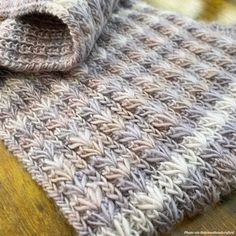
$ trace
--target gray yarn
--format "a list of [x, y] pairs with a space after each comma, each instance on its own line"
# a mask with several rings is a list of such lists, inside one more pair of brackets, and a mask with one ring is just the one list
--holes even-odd
[[[120, 5], [116, 11], [111, 12], [117, 5], [115, 1], [96, 0], [86, 1], [61, 0], [53, 1], [37, 1], [37, 6], [33, 11], [26, 1], [17, 1], [5, 1], [0, 12], [6, 18], [0, 25], [0, 64], [4, 70], [0, 83], [0, 137], [36, 180], [55, 201], [65, 216], [80, 235], [100, 235], [119, 236], [140, 235], [144, 233], [149, 235], [168, 231], [186, 215], [193, 215], [236, 189], [236, 42], [234, 36], [234, 27], [229, 30], [220, 26], [208, 26], [171, 12], [159, 11], [141, 2]], [[59, 19], [45, 14], [41, 7], [52, 3], [58, 5], [59, 10], [62, 2], [72, 2], [69, 14], [62, 14], [54, 9], [50, 13], [60, 18], [66, 15], [72, 19], [76, 14], [75, 20], [70, 20], [68, 27], [62, 24]], [[40, 46], [31, 48], [25, 57], [25, 50], [19, 50], [26, 39]], [[51, 53], [41, 55], [36, 53], [43, 48], [52, 49]], [[35, 35], [41, 35], [41, 39], [27, 37], [28, 29]], [[68, 32], [77, 32], [80, 37], [72, 36], [72, 42]], [[20, 9], [11, 5], [19, 3]], [[70, 53], [66, 56], [61, 54], [61, 51]], [[19, 39], [19, 46], [12, 43]], [[89, 4], [90, 8], [83, 8], [84, 4]], [[97, 24], [90, 18], [91, 13]], [[69, 71], [62, 74], [56, 71]]]
[[0, 35], [0, 65], [15, 71], [32, 71], [36, 72], [49, 71], [62, 71], [71, 69], [73, 65], [84, 60], [91, 50], [96, 40], [99, 36], [103, 28], [117, 3], [117, 0], [39, 0], [19, 0], [15, 1], [3, 0], [0, 6], [0, 15], [4, 18], [9, 18], [2, 23]]

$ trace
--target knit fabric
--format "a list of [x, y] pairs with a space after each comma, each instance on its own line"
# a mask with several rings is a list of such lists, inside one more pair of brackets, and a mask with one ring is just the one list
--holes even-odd
[[[2, 0], [0, 7], [0, 15], [4, 18], [9, 18], [1, 25], [0, 40], [0, 65], [2, 65], [16, 71], [34, 71], [69, 70], [75, 64], [82, 61], [88, 55], [101, 32], [107, 20], [117, 3], [117, 0], [34, 0]], [[14, 19], [11, 17], [17, 17]]]
[[[24, 17], [21, 12], [28, 12], [32, 5], [22, 2], [4, 15], [10, 15], [17, 18], [4, 20], [0, 26], [1, 64], [4, 72], [0, 80], [0, 137], [11, 151], [20, 159], [33, 177], [55, 201], [65, 216], [80, 235], [96, 235], [123, 236], [160, 233], [170, 230], [173, 225], [182, 220], [185, 215], [193, 215], [201, 211], [208, 205], [219, 200], [221, 196], [228, 194], [236, 189], [236, 45], [234, 29], [226, 30], [219, 26], [209, 27], [174, 13], [158, 11], [140, 1], [133, 4], [120, 5], [115, 12], [103, 15], [101, 9], [112, 9], [115, 1], [90, 0], [86, 1], [58, 0], [54, 4], [65, 3], [64, 7], [73, 6], [71, 13], [82, 17], [75, 17], [68, 26], [71, 32], [78, 32], [77, 37], [68, 33], [67, 27], [61, 28], [62, 24], [53, 17], [45, 18], [35, 13]], [[13, 42], [23, 43], [23, 39], [28, 38], [35, 45], [44, 45], [44, 48], [32, 46], [28, 54]], [[79, 24], [86, 24], [90, 18], [88, 12], [97, 16], [96, 26], [87, 31]], [[65, 74], [55, 70], [67, 70], [73, 63], [74, 68]], [[31, 27], [38, 37], [25, 33]], [[38, 72], [44, 69], [48, 72], [34, 74], [25, 72], [33, 70]], [[51, 3], [53, 1], [36, 1], [38, 5]], [[68, 57], [60, 53], [68, 50], [72, 53]], [[94, 46], [86, 60], [81, 61], [90, 50]], [[62, 17], [54, 8], [54, 15]], [[106, 25], [102, 20], [108, 16]], [[37, 7], [33, 9], [37, 12], [42, 8]], [[7, 41], [10, 47], [3, 47]], [[62, 34], [57, 34], [59, 30], [64, 30]], [[46, 50], [41, 54], [36, 50]], [[47, 53], [50, 47], [53, 54]], [[16, 29], [15, 24], [23, 26]], [[80, 57], [74, 62], [75, 55]], [[82, 8], [88, 4], [91, 8]], [[73, 40], [66, 40], [70, 35]], [[67, 47], [75, 48], [71, 51]]]

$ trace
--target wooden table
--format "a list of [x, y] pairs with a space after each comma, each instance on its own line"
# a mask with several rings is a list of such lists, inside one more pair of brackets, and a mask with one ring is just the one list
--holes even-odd
[[[4, 146], [0, 142], [0, 236], [67, 236], [74, 235], [74, 231], [57, 209], [52, 200], [48, 199], [42, 189], [32, 180], [30, 175], [23, 169], [21, 164], [6, 150]], [[179, 235], [189, 235], [185, 232], [208, 231], [234, 231], [236, 236], [236, 193], [213, 208], [208, 209], [206, 213], [192, 219], [187, 219], [175, 228], [170, 235], [178, 236]], [[202, 2], [203, 8], [198, 17], [207, 20], [220, 20], [224, 22], [231, 22], [228, 18], [236, 15], [231, 12], [236, 12], [236, 5], [233, 5], [233, 2], [221, 0], [206, 0]], [[159, 6], [178, 11], [182, 8], [182, 4], [189, 4], [189, 1], [185, 1], [181, 0], [175, 1], [146, 0], [154, 5]], [[200, 234], [209, 236], [215, 234]], [[196, 0], [195, 4], [201, 0]]]
[[[30, 175], [23, 168], [16, 158], [11, 155], [0, 142], [0, 236], [70, 236], [75, 234], [71, 226], [67, 222], [58, 210], [53, 201], [48, 198], [41, 188], [32, 180]], [[185, 231], [234, 231], [236, 236], [236, 195], [233, 195], [217, 205], [213, 208], [208, 209], [205, 214], [199, 216], [192, 219], [187, 219], [182, 223], [176, 227], [172, 233], [166, 235], [187, 235]], [[209, 236], [215, 234], [200, 234]]]

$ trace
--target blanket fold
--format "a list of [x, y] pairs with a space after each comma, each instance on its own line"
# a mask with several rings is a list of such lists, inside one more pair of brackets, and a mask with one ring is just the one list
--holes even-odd
[[[219, 201], [221, 197], [236, 190], [236, 28], [216, 25], [205, 25], [173, 12], [157, 10], [141, 1], [120, 1], [126, 4], [119, 5], [117, 0], [58, 0], [46, 1], [6, 0], [1, 2], [0, 15], [4, 18], [0, 25], [0, 66], [12, 73], [3, 73], [0, 68], [0, 138], [56, 203], [62, 212], [80, 236], [124, 236], [155, 235], [169, 230], [187, 215], [191, 216], [204, 210], [206, 206]], [[66, 73], [48, 73], [51, 71], [66, 71]]]
[[77, 64], [83, 61], [89, 53], [111, 14], [117, 4], [117, 0], [23, 0], [3, 0], [0, 6], [0, 14], [1, 18], [6, 19], [0, 26], [0, 66], [6, 67], [14, 71], [28, 71], [32, 72], [45, 71], [67, 71]]

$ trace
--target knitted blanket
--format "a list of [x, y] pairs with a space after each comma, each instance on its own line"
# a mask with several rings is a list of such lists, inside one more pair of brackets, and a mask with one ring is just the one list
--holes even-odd
[[0, 137], [15, 156], [19, 158], [33, 177], [55, 201], [65, 216], [80, 235], [117, 235], [124, 236], [145, 234], [149, 235], [170, 230], [173, 225], [182, 220], [185, 215], [193, 215], [201, 211], [210, 204], [236, 189], [236, 44], [235, 29], [221, 26], [207, 26], [175, 13], [157, 10], [139, 1], [87, 0], [2, 0], [0, 8], [1, 21], [0, 26]]

